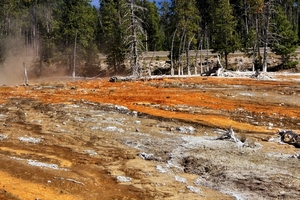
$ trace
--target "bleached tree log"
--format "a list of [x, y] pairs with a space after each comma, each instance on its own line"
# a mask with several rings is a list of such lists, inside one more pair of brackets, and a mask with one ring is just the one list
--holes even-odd
[[174, 43], [175, 37], [177, 30], [177, 26], [176, 28], [173, 35], [172, 40], [171, 49], [170, 53], [171, 59], [171, 76], [174, 76], [174, 64], [173, 55]]
[[23, 63], [24, 71], [24, 75], [25, 83], [24, 81], [25, 86], [28, 86], [29, 82], [28, 84], [28, 75], [26, 65], [24, 61]]
[[232, 140], [236, 143], [242, 143], [237, 137], [236, 139], [235, 133], [232, 128], [232, 127], [231, 125], [229, 130], [225, 132], [222, 130], [218, 130], [217, 133], [221, 134], [223, 134], [216, 139], [218, 140]]

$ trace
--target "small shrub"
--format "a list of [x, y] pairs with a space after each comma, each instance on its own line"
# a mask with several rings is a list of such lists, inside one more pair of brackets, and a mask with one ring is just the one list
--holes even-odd
[[283, 65], [284, 69], [291, 69], [296, 68], [299, 63], [298, 61], [290, 61], [288, 62]]

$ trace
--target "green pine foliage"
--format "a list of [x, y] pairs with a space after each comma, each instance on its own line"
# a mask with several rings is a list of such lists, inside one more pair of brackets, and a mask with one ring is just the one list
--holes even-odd
[[291, 68], [295, 67], [298, 63], [299, 62], [296, 62], [291, 59], [294, 54], [294, 53], [298, 46], [297, 41], [298, 43], [298, 39], [297, 32], [293, 30], [293, 26], [284, 13], [281, 7], [277, 7], [277, 13], [273, 20], [274, 24], [276, 24], [276, 26], [272, 26], [272, 32], [277, 34], [275, 34], [276, 37], [274, 42], [272, 42], [271, 49], [276, 55], [280, 55], [282, 60], [282, 64], [283, 68]]
[[[100, 52], [106, 55], [106, 63], [114, 74], [126, 73], [130, 62], [132, 68], [136, 68], [139, 75], [143, 69], [139, 64], [141, 56], [144, 51], [157, 51], [161, 50], [170, 51], [170, 60], [172, 57], [172, 74], [177, 67], [179, 74], [190, 74], [194, 66], [195, 72], [197, 63], [193, 57], [189, 55], [189, 50], [196, 50], [200, 48], [212, 49], [223, 57], [228, 68], [228, 55], [238, 50], [242, 50], [247, 55], [253, 57], [253, 62], [262, 65], [262, 56], [267, 57], [261, 51], [262, 47], [270, 47], [273, 52], [281, 57], [283, 68], [290, 68], [296, 66], [297, 62], [293, 61], [294, 52], [299, 45], [300, 23], [299, 13], [300, 7], [300, 1], [290, 0], [285, 1], [277, 0], [266, 1], [262, 0], [174, 0], [162, 0], [159, 5], [154, 1], [146, 0], [100, 0], [99, 7], [92, 7], [89, 0], [0, 0], [0, 63], [4, 63], [7, 55], [32, 56], [38, 57], [36, 64], [38, 74], [42, 74], [43, 70], [62, 67], [70, 74], [75, 63], [75, 56], [78, 76], [91, 76], [98, 75], [100, 71], [98, 56]], [[133, 2], [133, 13], [130, 9]], [[268, 15], [271, 21], [266, 20]]]
[[99, 34], [101, 34], [101, 40], [100, 47], [103, 53], [107, 55], [106, 62], [110, 68], [113, 68], [114, 72], [118, 73], [122, 71], [124, 67], [124, 63], [126, 58], [126, 51], [128, 47], [125, 41], [126, 39], [126, 30], [129, 25], [129, 19], [124, 17], [128, 12], [125, 5], [125, 1], [105, 0], [107, 1], [101, 1], [100, 5], [100, 9], [99, 13], [100, 13], [101, 29]]
[[237, 22], [233, 15], [232, 5], [230, 5], [228, 0], [211, 0], [211, 15], [212, 23], [211, 21], [210, 26], [212, 37], [212, 45], [213, 51], [218, 53], [224, 56], [226, 68], [228, 68], [228, 54], [233, 53], [240, 48], [240, 43], [238, 33], [236, 30]]
[[144, 27], [146, 34], [146, 41], [145, 48], [146, 46], [146, 51], [158, 51], [162, 50], [163, 46], [164, 36], [161, 28], [160, 27], [160, 17], [159, 13], [158, 8], [155, 3], [156, 2], [151, 2], [148, 0], [142, 1], [142, 5], [145, 9], [143, 16]]

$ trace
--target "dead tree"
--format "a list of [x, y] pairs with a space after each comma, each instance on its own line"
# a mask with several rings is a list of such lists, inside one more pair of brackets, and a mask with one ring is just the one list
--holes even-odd
[[29, 82], [28, 84], [28, 75], [26, 66], [25, 62], [23, 62], [24, 72], [24, 76], [25, 80], [24, 85], [27, 86], [28, 86]]
[[76, 71], [75, 73], [76, 67], [76, 53], [77, 39], [77, 34], [78, 30], [76, 30], [75, 39], [74, 46], [74, 50], [73, 54], [74, 52], [73, 59], [73, 68], [72, 77], [75, 78], [76, 76]]
[[133, 72], [133, 76], [137, 78], [139, 78], [141, 75], [141, 69], [139, 63], [138, 49], [137, 44], [137, 35], [136, 31], [137, 27], [137, 20], [134, 13], [134, 4], [133, 0], [131, 0], [130, 5], [131, 21], [132, 41], [132, 50], [133, 62], [131, 63], [131, 67]]
[[235, 133], [232, 128], [232, 125], [229, 130], [225, 132], [222, 130], [223, 131], [218, 131], [216, 132], [223, 134], [216, 139], [218, 140], [232, 140], [237, 143], [242, 143], [239, 139], [235, 137]]
[[190, 41], [189, 40], [186, 46], [186, 53], [187, 67], [188, 75], [190, 76], [191, 75], [190, 64], [190, 58], [189, 51], [192, 41], [194, 37], [194, 34]]
[[200, 50], [200, 75], [202, 75], [203, 71], [202, 66], [203, 68], [202, 63], [202, 53], [203, 41], [203, 37], [199, 32], [200, 38], [200, 39], [197, 50], [196, 49], [195, 62], [195, 75], [198, 75], [198, 62], [197, 62], [199, 50]]
[[130, 0], [128, 4], [129, 8], [129, 13], [125, 14], [130, 17], [130, 27], [126, 30], [129, 32], [127, 41], [130, 45], [130, 62], [131, 68], [133, 75], [134, 78], [140, 78], [142, 75], [142, 68], [140, 64], [139, 58], [142, 54], [144, 52], [145, 48], [141, 40], [142, 36], [145, 35], [142, 25], [144, 22], [138, 17], [137, 12], [141, 12], [145, 10], [146, 9], [142, 7], [137, 5], [134, 0]]
[[269, 30], [271, 14], [271, 0], [267, 3], [266, 12], [267, 12], [266, 17], [266, 27], [265, 31], [264, 46], [263, 63], [263, 72], [267, 72], [267, 51], [269, 40]]

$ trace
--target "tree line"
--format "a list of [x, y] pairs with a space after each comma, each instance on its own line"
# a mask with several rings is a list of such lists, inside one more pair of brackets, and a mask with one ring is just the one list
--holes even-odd
[[[145, 0], [99, 0], [99, 7], [93, 7], [90, 0], [0, 0], [0, 64], [4, 64], [6, 56], [13, 55], [33, 55], [37, 57], [35, 64], [35, 70], [38, 75], [43, 74], [43, 70], [53, 67], [64, 68], [67, 72], [80, 75], [85, 76], [92, 76], [100, 72], [100, 68], [97, 63], [98, 53], [106, 54], [106, 64], [116, 73], [123, 72], [129, 62], [132, 76], [140, 77], [147, 67], [142, 65], [143, 53], [150, 51], [169, 51], [170, 66], [170, 75], [197, 74], [202, 74], [202, 68], [198, 69], [200, 63], [206, 61], [200, 53], [202, 49], [211, 49], [219, 55], [224, 66], [228, 69], [228, 55], [238, 50], [243, 52], [253, 59], [253, 69], [260, 69], [266, 72], [268, 67], [267, 58], [268, 49], [280, 56], [282, 62], [280, 68], [293, 68], [298, 64], [293, 58], [299, 42], [299, 1], [287, 0], [170, 0], [161, 1], [158, 7], [155, 1]], [[191, 57], [189, 54], [190, 50], [195, 50], [196, 56]], [[260, 48], [265, 49], [261, 53]]]

